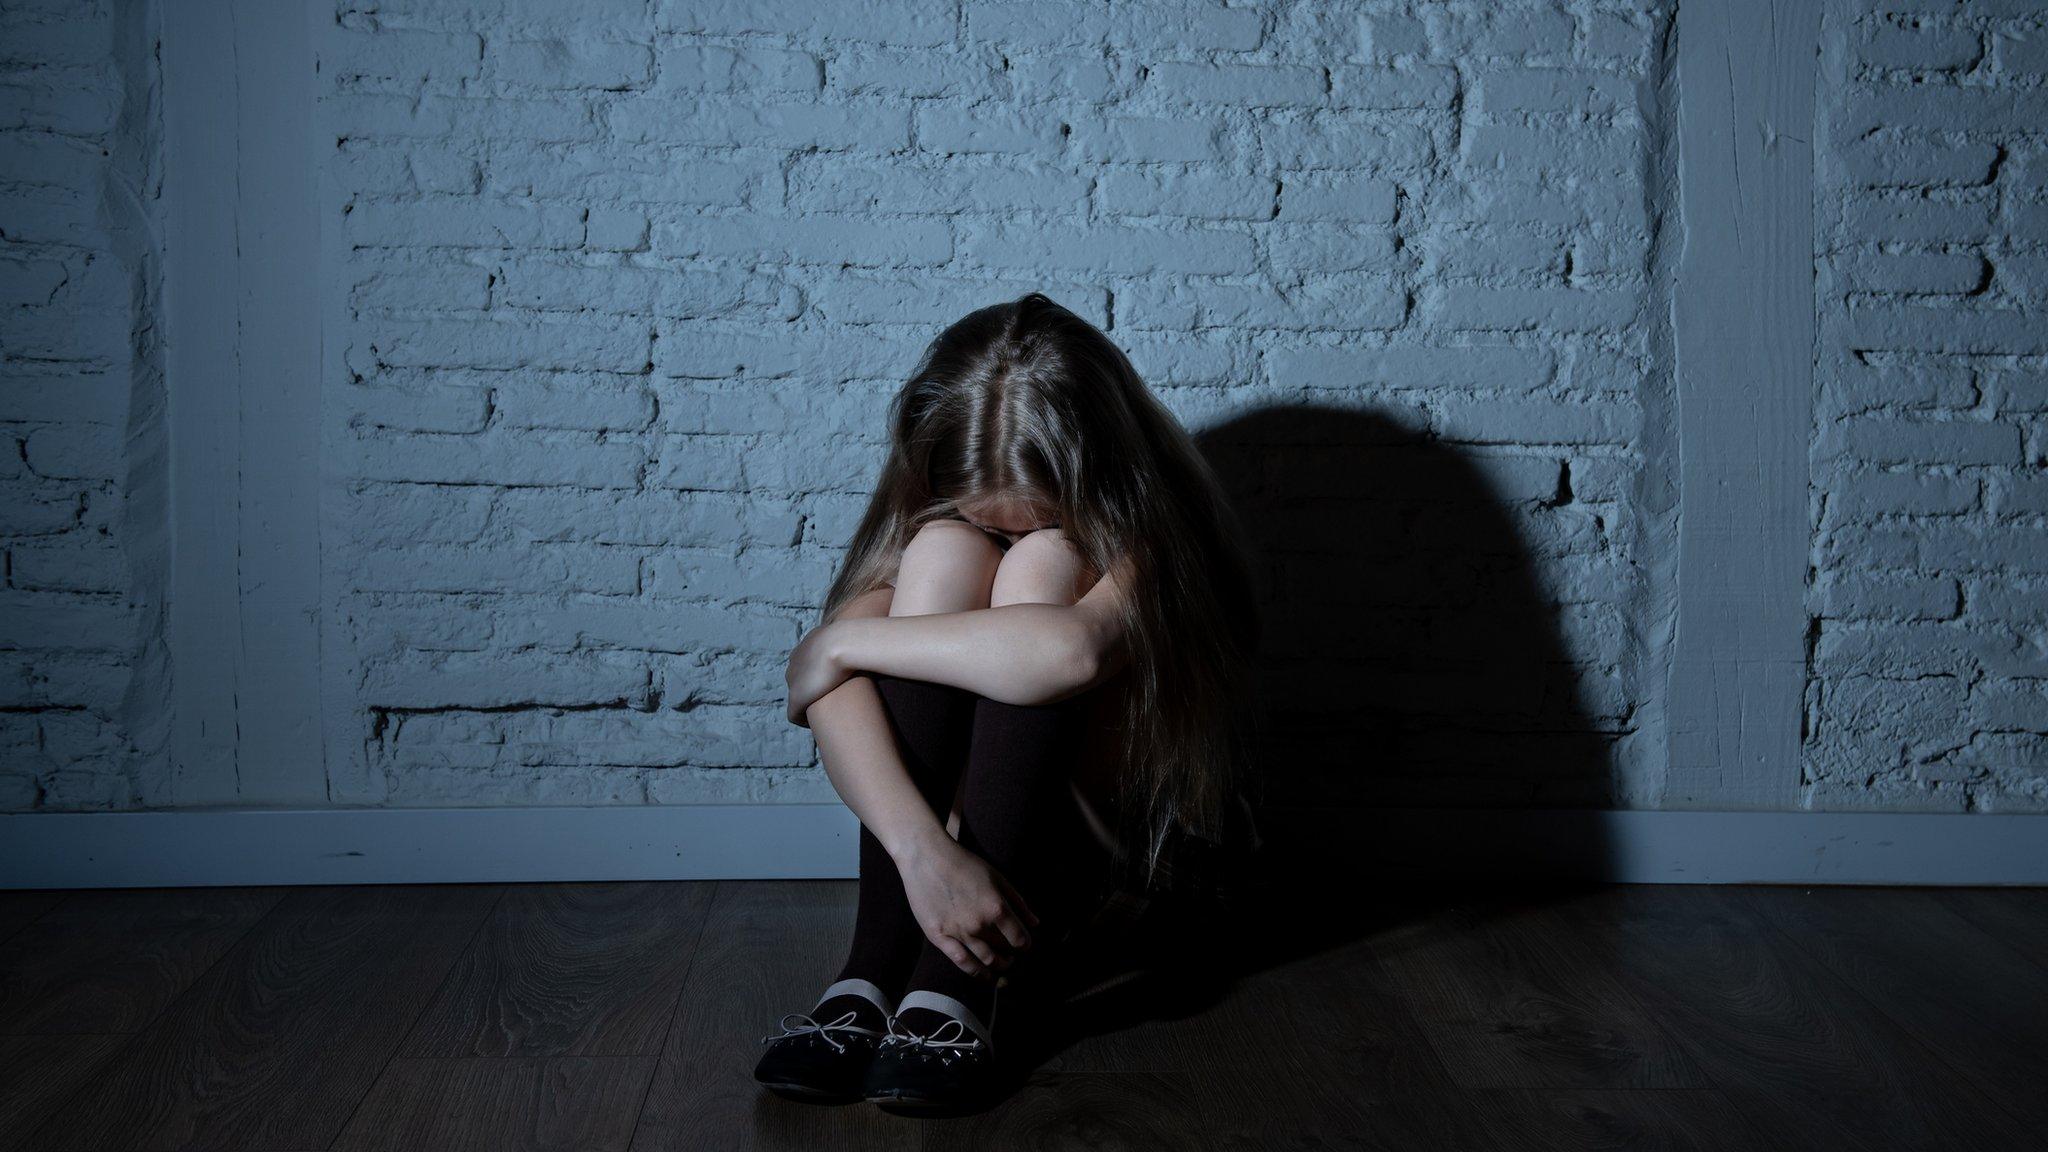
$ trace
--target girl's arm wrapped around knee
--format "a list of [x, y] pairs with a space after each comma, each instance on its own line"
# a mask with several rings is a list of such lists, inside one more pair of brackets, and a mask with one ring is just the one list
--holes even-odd
[[[866, 677], [849, 676], [806, 704], [805, 723], [812, 728], [828, 778], [845, 803], [893, 855], [904, 856], [946, 832], [916, 788], [890, 728], [885, 706], [874, 683]], [[886, 617], [891, 604], [892, 589], [884, 586], [851, 600], [837, 617], [842, 620]]]
[[808, 633], [792, 655], [788, 671], [790, 720], [798, 724], [812, 702], [858, 672], [864, 671], [947, 684], [1005, 703], [1027, 705], [1051, 703], [1090, 689], [1119, 671], [1126, 659], [1121, 614], [1125, 570], [1120, 566], [1101, 579], [1075, 604], [1021, 603], [965, 611], [909, 616], [842, 616]]

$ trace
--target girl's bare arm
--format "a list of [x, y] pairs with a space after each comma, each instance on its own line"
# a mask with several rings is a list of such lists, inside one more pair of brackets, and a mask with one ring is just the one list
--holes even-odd
[[[947, 833], [914, 784], [895, 742], [879, 692], [870, 678], [855, 674], [808, 706], [808, 717], [828, 778], [845, 803], [893, 856], [900, 858], [935, 834], [944, 837]], [[884, 586], [848, 601], [834, 622], [888, 618], [894, 589]]]
[[[952, 685], [1006, 704], [1031, 705], [1053, 702], [1091, 688], [1118, 672], [1128, 658], [1122, 630], [1121, 600], [1130, 576], [1127, 562], [1120, 562], [1073, 605], [1022, 603], [966, 611], [909, 616], [843, 617], [814, 632], [801, 646], [818, 645], [801, 659], [813, 667], [812, 690], [820, 690], [857, 671], [867, 671]], [[792, 709], [801, 701], [803, 675], [792, 682]]]
[[[843, 801], [885, 848], [903, 878], [905, 894], [925, 936], [958, 967], [971, 974], [1006, 970], [1016, 949], [1028, 948], [1037, 918], [1016, 891], [986, 861], [958, 845], [919, 792], [904, 763], [878, 689], [871, 678], [855, 674], [811, 703], [806, 712], [828, 776]], [[850, 600], [835, 621], [887, 619], [894, 589], [884, 587]]]

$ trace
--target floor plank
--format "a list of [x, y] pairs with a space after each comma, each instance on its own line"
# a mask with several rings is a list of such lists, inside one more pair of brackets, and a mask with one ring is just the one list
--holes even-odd
[[1970, 1149], [2027, 1147], [2035, 1138], [1835, 975], [1785, 939], [1736, 892], [1707, 886], [1618, 886], [1561, 907], [1566, 918], [1599, 947], [1611, 950], [1634, 995], [1685, 1045], [1702, 1067], [1759, 1129], [1811, 1149]]
[[781, 1015], [806, 1009], [836, 974], [850, 937], [856, 900], [855, 886], [845, 881], [749, 881], [718, 884], [634, 1138], [633, 1150], [728, 1148], [887, 1149], [903, 1147], [902, 1125], [917, 1122], [889, 1116], [867, 1105], [822, 1107], [785, 1100], [763, 1091], [751, 1076], [765, 1036], [774, 1035]]
[[1643, 886], [1485, 894], [1377, 887], [1332, 922], [1314, 921], [1317, 902], [1263, 901], [1214, 935], [1213, 980], [1127, 985], [1060, 1012], [1026, 999], [999, 1000], [1027, 1030], [998, 1032], [1021, 1044], [1039, 1030], [1024, 1084], [984, 1113], [937, 1120], [790, 1102], [757, 1089], [750, 1070], [782, 1013], [803, 1009], [836, 972], [851, 929], [857, 890], [847, 881], [263, 889], [269, 905], [232, 891], [54, 893], [13, 907], [35, 915], [0, 951], [1, 1019], [74, 1028], [125, 1024], [132, 1034], [0, 1034], [0, 1152], [37, 1149], [592, 1148], [946, 1149], [1079, 1147], [1256, 1150], [1764, 1149], [1774, 1151], [2044, 1147], [2037, 1085], [2048, 1077], [2048, 968], [2032, 955], [2041, 891]]
[[0, 891], [0, 945], [5, 943], [15, 934], [72, 893], [62, 890], [8, 889]]
[[1942, 894], [1908, 889], [1845, 889], [1822, 892], [1792, 887], [1745, 889], [1742, 898], [1769, 918], [1800, 948], [1812, 954], [1949, 1065], [1968, 1076], [2018, 1118], [2040, 1130], [2048, 1130], [2048, 973], [1944, 906]]
[[1506, 1152], [1555, 1152], [1561, 1148], [1592, 1152], [1721, 1152], [1728, 1149], [1753, 1149], [1768, 1152], [1804, 1152], [1801, 1147], [1754, 1128], [1725, 1093], [1711, 1089], [1678, 1090], [1509, 1090], [1472, 1093], [1465, 1101], [1491, 1146]]
[[941, 1119], [891, 1117], [891, 1128], [900, 1132], [901, 1146], [948, 1152], [978, 1152], [983, 1149], [1114, 1149], [1200, 1152], [1231, 1147], [1227, 1135], [1205, 1127], [1195, 1087], [1188, 1078], [1167, 1073], [1136, 1071], [1132, 1072], [1061, 1072], [1039, 1075], [995, 1108], [975, 1115]]
[[651, 1057], [601, 1057], [430, 1059], [394, 1059], [333, 1147], [338, 1152], [538, 1152], [555, 1149], [582, 1152], [625, 1152], [656, 1060]]
[[[1333, 1147], [1395, 1151], [1423, 1148], [1491, 1149], [1491, 1145], [1405, 1004], [1345, 973], [1345, 958], [1324, 958], [1254, 975], [1235, 986], [1227, 999], [1204, 1016], [1203, 1038], [1191, 1046], [1185, 1075], [1195, 1089], [1200, 1126], [1220, 1148], [1316, 1149]], [[1361, 962], [1367, 954], [1360, 946], [1349, 958]]]
[[324, 1148], [334, 1140], [498, 898], [499, 890], [486, 886], [315, 887], [291, 891], [276, 908], [118, 1054], [106, 1070], [25, 1142], [33, 1149]]
[[282, 888], [163, 888], [80, 892], [0, 944], [0, 1034], [69, 1034], [130, 1032], [141, 1028], [284, 897]]
[[129, 1039], [121, 1035], [60, 1035], [52, 1036], [0, 1036], [0, 1152], [12, 1152], [28, 1133], [47, 1120], [68, 1097], [91, 1079], [96, 1079], [99, 1070]]
[[1374, 938], [1373, 951], [1453, 1077], [1463, 1088], [1538, 1089], [1651, 1089], [1712, 1087], [1711, 1082], [1660, 1024], [1627, 992], [1614, 956], [1569, 929], [1561, 921], [1555, 904], [1572, 900], [1571, 894], [1486, 896], [1459, 891], [1445, 894], [1437, 908]]
[[617, 1055], [657, 1055], [711, 898], [711, 883], [521, 885], [507, 890], [482, 932], [406, 1041], [401, 1054], [408, 1057]]
[[[1195, 1094], [1194, 1112], [1210, 1146], [1229, 1148], [1354, 1148], [1395, 1150], [1442, 1147], [1485, 1148], [1490, 1145], [1461, 1102], [1461, 1094], [1406, 1005], [1396, 998], [1373, 953], [1377, 936], [1370, 932], [1355, 940], [1241, 975], [1211, 1001], [1148, 1003], [1144, 985], [1132, 985], [1120, 993], [1134, 1003], [1127, 1009], [1087, 1001], [1071, 1009], [1078, 1022], [1107, 1029], [1072, 1043], [1046, 1063], [1054, 1072], [1118, 1075], [1141, 1071], [1184, 1080]], [[1132, 1019], [1149, 1006], [1158, 1016]]]
[[2048, 969], [2048, 888], [1977, 887], [1938, 890], [1938, 899], [1949, 909], [1968, 920], [1997, 940]]

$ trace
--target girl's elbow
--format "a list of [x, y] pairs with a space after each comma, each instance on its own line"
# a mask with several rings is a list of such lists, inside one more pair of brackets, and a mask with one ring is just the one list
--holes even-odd
[[1058, 677], [1058, 696], [1062, 698], [1091, 688], [1104, 676], [1108, 662], [1108, 654], [1091, 630], [1083, 627], [1070, 630], [1062, 650]]

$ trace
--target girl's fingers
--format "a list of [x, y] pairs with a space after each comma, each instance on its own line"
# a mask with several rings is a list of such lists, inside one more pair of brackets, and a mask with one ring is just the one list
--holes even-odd
[[1017, 947], [1008, 937], [999, 924], [992, 923], [983, 929], [982, 938], [996, 955], [997, 961], [993, 966], [999, 970], [1007, 968], [1013, 961]]
[[997, 952], [985, 941], [979, 937], [969, 936], [964, 942], [973, 955], [986, 967], [992, 968], [998, 965], [999, 959]]
[[963, 971], [971, 975], [981, 975], [983, 967], [960, 942], [949, 936], [943, 936], [936, 939], [935, 944], [953, 963]]
[[1028, 949], [1030, 945], [1030, 936], [1018, 918], [1007, 914], [997, 920], [996, 927], [1010, 948], [1018, 950]]

